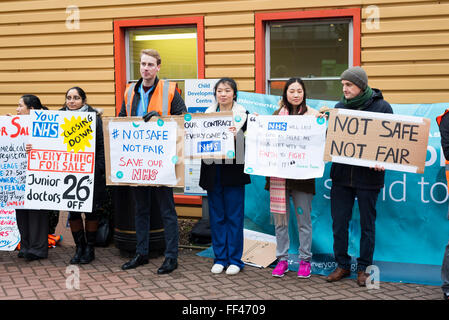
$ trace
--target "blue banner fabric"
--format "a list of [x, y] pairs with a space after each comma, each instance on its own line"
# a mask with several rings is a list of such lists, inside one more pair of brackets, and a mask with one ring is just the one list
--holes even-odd
[[[448, 203], [448, 195], [444, 169], [444, 157], [441, 146], [439, 130], [435, 118], [449, 108], [449, 103], [438, 103], [434, 104], [391, 104], [395, 114], [418, 116], [431, 119], [425, 174], [408, 173], [386, 170], [385, 187], [380, 192], [377, 204], [376, 237], [374, 259], [374, 264], [378, 266], [380, 271], [380, 281], [407, 282], [434, 285], [441, 285], [440, 271], [444, 250], [449, 238]], [[329, 176], [331, 163], [326, 164], [323, 177], [316, 179], [316, 193], [312, 203], [313, 251], [312, 273], [328, 275], [336, 266], [333, 256], [333, 244], [332, 221], [330, 211], [330, 196], [331, 180]], [[252, 184], [246, 186], [245, 211], [245, 228], [274, 235], [274, 226], [270, 223], [269, 204], [269, 193], [264, 189], [265, 177], [252, 175]], [[238, 92], [237, 102], [242, 105], [251, 113], [257, 113], [261, 115], [270, 115], [278, 108], [279, 96], [275, 96], [243, 92]], [[354, 258], [352, 267], [355, 268], [355, 259], [359, 253], [360, 229], [360, 218], [357, 203], [349, 227], [349, 254]], [[297, 267], [297, 257], [299, 244], [297, 228], [292, 227], [289, 232], [290, 236], [290, 262], [293, 268]], [[307, 99], [307, 105], [318, 110], [324, 106], [333, 108], [337, 102]], [[296, 215], [290, 215], [289, 226], [296, 226]], [[295, 212], [291, 203], [291, 212]]]

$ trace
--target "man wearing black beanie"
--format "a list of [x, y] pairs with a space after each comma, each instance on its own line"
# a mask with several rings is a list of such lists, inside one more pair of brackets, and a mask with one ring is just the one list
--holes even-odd
[[[357, 284], [364, 287], [369, 274], [366, 273], [366, 267], [372, 265], [375, 241], [375, 234], [376, 204], [379, 192], [384, 185], [385, 168], [377, 166], [373, 168], [337, 163], [332, 163], [330, 176], [332, 180], [331, 195], [331, 211], [334, 242], [333, 246], [335, 259], [338, 265], [336, 269], [325, 279], [330, 282], [337, 281], [350, 275], [351, 269], [351, 258], [348, 254], [348, 229], [356, 196], [357, 197], [360, 214], [361, 231], [360, 248], [360, 256], [357, 260]], [[384, 100], [381, 91], [377, 89], [373, 89], [368, 86], [368, 78], [366, 72], [359, 66], [349, 68], [342, 73], [340, 78], [343, 86], [343, 96], [334, 108], [338, 108], [385, 113], [393, 113], [390, 104]]]

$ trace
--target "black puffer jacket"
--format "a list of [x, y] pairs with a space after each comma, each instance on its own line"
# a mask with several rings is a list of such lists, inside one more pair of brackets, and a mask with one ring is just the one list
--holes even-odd
[[[385, 173], [366, 167], [357, 166], [338, 163], [332, 163], [330, 175], [333, 184], [364, 189], [381, 189], [384, 185], [384, 179]], [[373, 95], [371, 99], [366, 102], [363, 111], [386, 113], [394, 113], [389, 103], [383, 99], [382, 92], [378, 89], [373, 89]], [[347, 109], [343, 103], [339, 102], [334, 106], [337, 108]]]

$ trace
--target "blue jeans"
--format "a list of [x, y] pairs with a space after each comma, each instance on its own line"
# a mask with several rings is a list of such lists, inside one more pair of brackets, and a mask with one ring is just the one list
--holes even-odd
[[335, 259], [339, 267], [350, 271], [351, 259], [347, 252], [348, 248], [348, 235], [349, 221], [351, 220], [355, 198], [357, 196], [359, 208], [361, 228], [360, 251], [360, 256], [357, 260], [357, 271], [365, 271], [368, 266], [372, 265], [375, 243], [375, 229], [376, 211], [375, 207], [380, 189], [373, 190], [348, 187], [333, 184], [331, 190], [331, 214], [333, 221], [332, 225], [334, 242], [333, 246]]
[[150, 214], [151, 201], [157, 201], [161, 216], [164, 228], [164, 233], [166, 248], [164, 254], [166, 258], [172, 258], [177, 259], [178, 253], [179, 232], [178, 227], [178, 220], [174, 201], [172, 188], [168, 187], [135, 187], [133, 191], [135, 202], [135, 224], [137, 245], [136, 248], [136, 253], [144, 255], [148, 255], [149, 249]]
[[221, 186], [221, 169], [217, 166], [216, 178], [213, 190], [207, 192], [208, 196], [209, 212], [212, 242], [215, 256], [214, 263], [223, 265], [225, 267], [232, 264], [237, 266], [241, 269], [245, 266], [241, 259], [243, 252], [243, 235], [244, 213], [244, 202], [245, 186], [225, 187]]

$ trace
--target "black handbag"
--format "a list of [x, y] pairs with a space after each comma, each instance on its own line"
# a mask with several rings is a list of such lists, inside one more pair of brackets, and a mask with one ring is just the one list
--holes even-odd
[[104, 247], [108, 246], [112, 238], [112, 229], [108, 217], [101, 217], [99, 221], [98, 226], [95, 245], [97, 246]]

